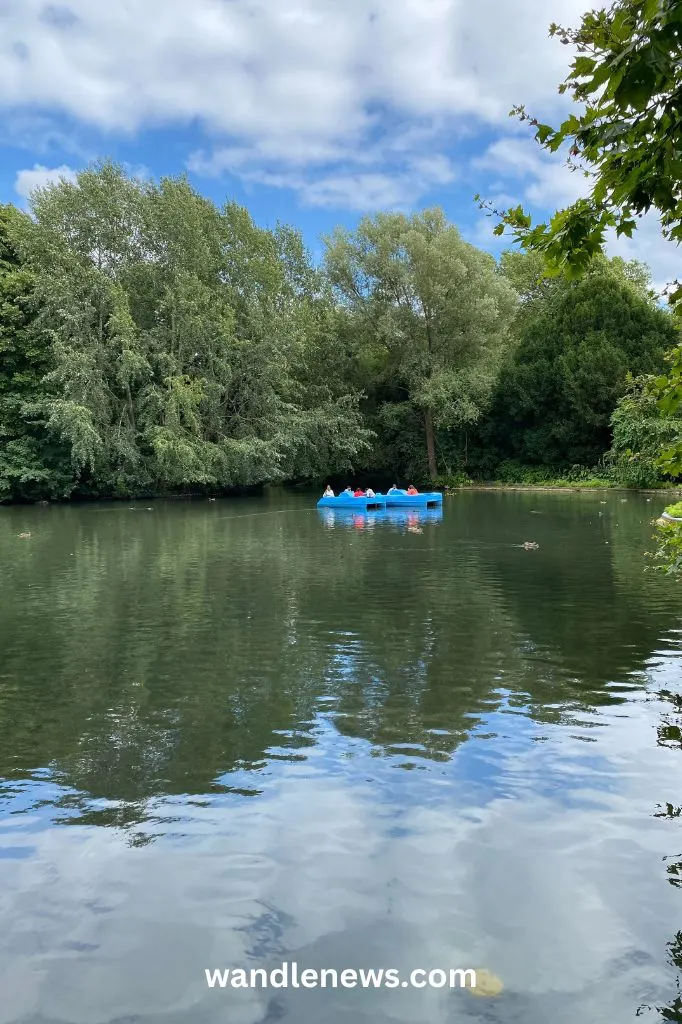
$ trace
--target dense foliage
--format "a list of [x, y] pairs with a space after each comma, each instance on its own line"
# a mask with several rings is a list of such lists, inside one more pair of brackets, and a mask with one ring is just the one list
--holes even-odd
[[50, 368], [50, 353], [47, 336], [35, 324], [34, 278], [22, 262], [10, 237], [19, 216], [12, 207], [0, 207], [0, 499], [19, 495], [27, 497], [58, 496], [69, 483], [68, 452], [46, 431], [44, 420], [34, 412], [36, 406], [47, 398], [46, 376]]
[[667, 414], [662, 411], [657, 396], [657, 379], [649, 376], [628, 379], [627, 390], [614, 411], [612, 418], [613, 440], [609, 458], [611, 472], [615, 481], [626, 487], [654, 487], [661, 479], [660, 452], [674, 443], [682, 431], [682, 414]]
[[[646, 267], [601, 257], [578, 283], [543, 277], [541, 256], [509, 251], [499, 262], [465, 241], [439, 210], [365, 218], [354, 232], [337, 231], [327, 240], [324, 266], [313, 265], [296, 230], [282, 226], [265, 231], [234, 203], [218, 209], [181, 178], [142, 183], [107, 162], [33, 194], [30, 216], [8, 206], [0, 211], [0, 499], [118, 496], [239, 488], [273, 482], [348, 478], [349, 473], [456, 484], [469, 476], [527, 482], [563, 475], [566, 480], [591, 480], [610, 448], [614, 479], [634, 484], [659, 482], [662, 472], [650, 450], [650, 422], [655, 421], [662, 441], [675, 442], [676, 411], [658, 414], [654, 394], [675, 336], [671, 318], [653, 299]], [[627, 375], [653, 380], [637, 401]]]
[[[592, 181], [588, 196], [557, 212], [547, 224], [532, 225], [531, 219], [520, 206], [503, 214], [495, 232], [502, 235], [507, 225], [527, 250], [543, 256], [549, 275], [563, 274], [570, 279], [580, 278], [603, 248], [609, 230], [631, 237], [639, 218], [652, 210], [658, 214], [664, 236], [679, 243], [682, 239], [682, 161], [680, 153], [680, 97], [682, 89], [682, 0], [615, 0], [610, 8], [587, 12], [575, 31], [553, 24], [549, 32], [576, 49], [570, 72], [559, 89], [572, 95], [578, 107], [556, 130], [528, 115], [521, 105], [510, 112], [535, 127], [537, 142], [552, 153], [569, 146], [568, 164], [579, 169]], [[682, 346], [679, 341], [668, 356], [672, 368], [651, 386], [664, 417], [672, 418], [654, 463], [660, 472], [677, 478], [682, 472], [682, 430], [675, 430], [675, 415], [682, 405]], [[659, 552], [661, 567], [681, 576], [680, 561], [669, 548], [670, 532], [664, 525]], [[678, 280], [668, 288], [669, 300], [679, 318], [682, 313], [682, 285]], [[626, 421], [633, 411], [631, 403], [625, 413]], [[641, 453], [644, 464], [650, 455]]]
[[[600, 259], [578, 283], [560, 279], [525, 299], [516, 324], [516, 342], [496, 388], [492, 409], [478, 445], [490, 456], [515, 460], [523, 464], [568, 468], [575, 465], [595, 467], [611, 444], [611, 417], [618, 400], [624, 395], [628, 371], [634, 374], [663, 372], [665, 352], [674, 344], [675, 334], [671, 318], [649, 299], [647, 277], [640, 273], [638, 280], [621, 262]], [[502, 261], [502, 268], [521, 288], [525, 261], [536, 263], [531, 257], [515, 252]]]
[[[186, 180], [163, 180], [158, 184], [134, 181], [109, 164], [82, 172], [76, 184], [64, 182], [33, 194], [32, 217], [12, 217], [6, 233], [21, 258], [39, 311], [28, 328], [21, 321], [3, 358], [14, 362], [40, 339], [30, 381], [16, 375], [24, 411], [42, 421], [49, 437], [69, 451], [70, 474], [63, 493], [126, 494], [201, 485], [225, 488], [346, 469], [369, 442], [358, 411], [358, 394], [320, 369], [335, 343], [338, 315], [321, 275], [312, 267], [298, 235], [286, 227], [270, 232], [256, 228], [245, 211], [229, 204], [222, 212], [192, 190]], [[37, 378], [42, 390], [29, 394]]]
[[437, 434], [478, 422], [489, 401], [505, 350], [511, 342], [510, 328], [517, 301], [515, 291], [498, 272], [494, 259], [463, 240], [455, 226], [448, 224], [441, 211], [431, 210], [418, 215], [386, 214], [363, 219], [354, 235], [340, 230], [327, 242], [326, 262], [330, 280], [351, 312], [365, 358], [369, 358], [373, 379], [366, 381], [373, 397], [379, 436], [409, 434], [411, 441], [422, 432], [429, 475], [433, 481], [439, 476]]
[[661, 518], [657, 521], [656, 542], [656, 547], [651, 556], [655, 568], [666, 575], [679, 580], [682, 576], [682, 524]]

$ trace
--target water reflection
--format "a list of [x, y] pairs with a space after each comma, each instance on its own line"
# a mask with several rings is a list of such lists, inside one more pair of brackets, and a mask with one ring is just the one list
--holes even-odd
[[[3, 927], [0, 933], [1, 1024], [100, 1024], [105, 1021], [286, 1023], [485, 1020], [519, 1024], [630, 1019], [638, 1007], [669, 1008], [675, 977], [678, 862], [664, 824], [651, 811], [675, 818], [680, 801], [671, 787], [681, 731], [674, 696], [681, 667], [678, 599], [669, 582], [640, 574], [650, 515], [633, 501], [603, 506], [576, 498], [461, 495], [442, 510], [390, 510], [356, 519], [334, 512], [334, 528], [304, 500], [281, 511], [255, 503], [156, 507], [143, 517], [117, 508], [31, 510], [31, 545], [14, 541], [21, 511], [9, 510], [0, 545], [5, 584], [0, 593], [0, 845]], [[504, 994], [495, 1004], [443, 992], [207, 993], [203, 967], [274, 963], [295, 958], [307, 966], [484, 966], [504, 979]], [[648, 696], [665, 687], [667, 713]]]
[[328, 529], [339, 528], [362, 530], [371, 530], [380, 525], [384, 527], [390, 526], [410, 532], [421, 532], [421, 528], [426, 524], [436, 524], [443, 520], [443, 506], [436, 508], [415, 509], [399, 508], [380, 509], [358, 512], [351, 510], [322, 508], [318, 510], [319, 518]]
[[[664, 689], [656, 695], [662, 706], [659, 723], [656, 728], [657, 742], [660, 747], [678, 752], [682, 750], [682, 693]], [[678, 930], [671, 940], [666, 943], [665, 951], [667, 964], [675, 971], [675, 997], [664, 1005], [643, 1004], [637, 1011], [638, 1016], [648, 1012], [655, 1012], [664, 1020], [681, 1024], [682, 1019], [682, 931]], [[676, 889], [682, 888], [682, 849], [678, 849], [676, 853], [664, 856], [663, 861], [666, 866], [667, 881]], [[678, 791], [674, 802], [669, 799], [657, 805], [653, 817], [673, 822], [679, 826], [679, 821], [682, 816], [682, 807], [675, 801], [681, 799]], [[671, 773], [671, 779], [675, 779], [679, 788], [680, 774]]]

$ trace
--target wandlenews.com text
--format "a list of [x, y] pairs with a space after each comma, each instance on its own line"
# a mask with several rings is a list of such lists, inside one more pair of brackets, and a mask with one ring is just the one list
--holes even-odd
[[476, 971], [472, 969], [450, 968], [416, 968], [404, 976], [395, 968], [360, 969], [302, 968], [295, 962], [285, 962], [279, 967], [268, 970], [260, 968], [246, 969], [239, 968], [205, 969], [206, 982], [209, 988], [273, 988], [277, 989], [294, 988], [384, 988], [388, 989], [409, 988], [476, 988]]

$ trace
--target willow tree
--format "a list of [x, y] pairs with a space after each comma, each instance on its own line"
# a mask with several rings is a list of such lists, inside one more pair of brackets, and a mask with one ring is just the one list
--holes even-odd
[[11, 238], [27, 218], [12, 206], [0, 206], [0, 500], [15, 498], [60, 497], [70, 491], [72, 484], [68, 453], [65, 447], [58, 444], [46, 429], [44, 417], [35, 413], [35, 406], [49, 396], [44, 380], [51, 367], [49, 338], [36, 325], [37, 308], [34, 277], [22, 260]]
[[477, 422], [490, 397], [516, 303], [515, 291], [498, 272], [494, 259], [465, 241], [440, 210], [434, 209], [410, 216], [396, 212], [363, 219], [354, 233], [338, 229], [326, 242], [326, 266], [331, 281], [343, 304], [351, 311], [363, 344], [375, 349], [375, 364], [401, 397], [399, 404], [416, 412], [421, 420], [428, 470], [432, 480], [438, 476], [437, 431]]
[[101, 494], [155, 492], [195, 485], [222, 487], [254, 484], [346, 468], [367, 443], [358, 408], [358, 396], [327, 382], [311, 370], [334, 329], [335, 306], [323, 291], [297, 233], [285, 227], [270, 232], [256, 227], [246, 212], [230, 205], [223, 211], [193, 190], [187, 180], [138, 181], [107, 162], [82, 172], [75, 183], [64, 181], [36, 191], [31, 200], [33, 217], [19, 223], [15, 241], [33, 277], [41, 311], [38, 326], [50, 341], [48, 393], [36, 406], [53, 435], [68, 447], [80, 491]]

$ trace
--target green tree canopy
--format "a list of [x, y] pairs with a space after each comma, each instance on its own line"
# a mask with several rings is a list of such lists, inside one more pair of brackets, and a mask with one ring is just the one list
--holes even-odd
[[384, 423], [420, 419], [430, 477], [437, 477], [436, 431], [478, 421], [493, 389], [517, 300], [513, 289], [498, 272], [493, 258], [463, 240], [455, 226], [448, 223], [442, 211], [435, 209], [411, 216], [394, 213], [363, 219], [355, 233], [339, 230], [326, 241], [326, 264], [329, 277], [343, 303], [350, 310], [367, 360], [386, 387], [378, 396]]
[[72, 484], [67, 451], [46, 431], [44, 419], [34, 414], [34, 407], [47, 399], [47, 391], [44, 379], [51, 366], [49, 342], [45, 333], [36, 327], [35, 281], [33, 275], [24, 264], [12, 239], [24, 217], [12, 206], [0, 206], [0, 499], [12, 496], [28, 499], [43, 496], [57, 497], [69, 492]]
[[319, 367], [336, 328], [337, 311], [319, 273], [313, 268], [298, 234], [287, 227], [269, 231], [256, 227], [245, 210], [230, 204], [222, 212], [192, 189], [186, 179], [163, 179], [158, 183], [134, 180], [113, 164], [105, 163], [82, 172], [75, 183], [63, 181], [33, 193], [32, 216], [15, 219], [12, 240], [30, 273], [40, 311], [32, 329], [50, 342], [42, 395], [33, 396], [32, 414], [43, 418], [52, 437], [67, 446], [77, 486], [82, 493], [124, 494], [200, 485], [224, 487], [255, 484], [347, 468], [369, 442], [358, 411], [359, 396], [333, 379], [320, 378]]
[[623, 486], [651, 488], [659, 484], [663, 476], [660, 464], [660, 453], [676, 441], [682, 431], [682, 409], [672, 415], [663, 414], [657, 401], [656, 378], [646, 375], [638, 378], [628, 377], [626, 392], [618, 403], [612, 417], [612, 446], [609, 457], [615, 479]]
[[515, 325], [516, 344], [500, 377], [485, 433], [504, 456], [525, 463], [565, 468], [575, 464], [594, 466], [609, 448], [611, 441], [611, 417], [619, 398], [626, 392], [626, 374], [661, 373], [664, 367], [664, 355], [676, 339], [671, 317], [651, 300], [646, 267], [603, 258], [596, 259], [581, 281], [542, 278], [542, 255], [510, 252], [501, 259], [502, 270], [525, 296]]

